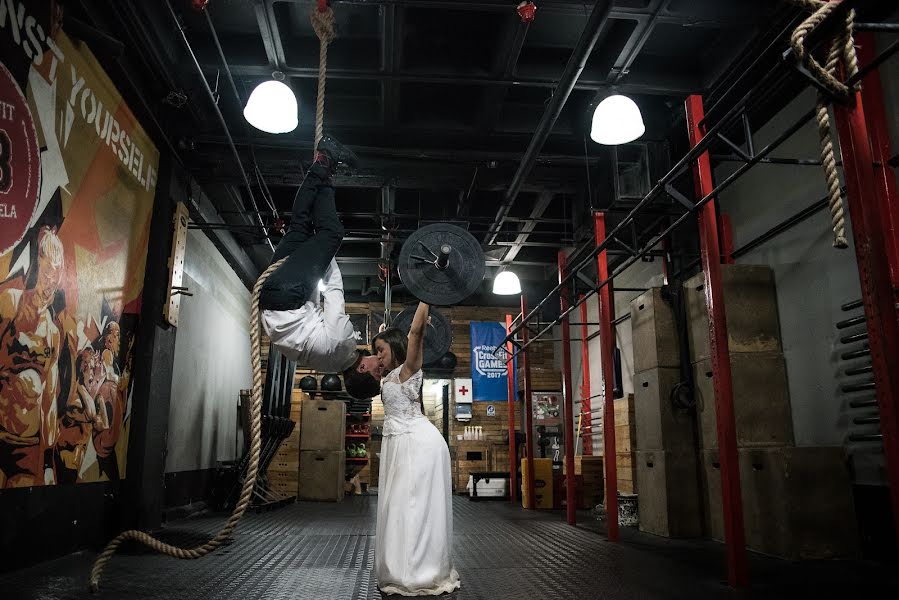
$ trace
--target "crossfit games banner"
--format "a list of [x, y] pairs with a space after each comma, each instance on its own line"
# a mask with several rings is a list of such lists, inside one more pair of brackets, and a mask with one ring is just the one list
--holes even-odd
[[62, 9], [56, 1], [0, 0], [0, 277], [0, 488], [113, 480], [124, 478], [130, 420], [132, 352], [140, 308], [150, 221], [157, 176], [158, 152], [86, 45], [70, 39], [61, 29]]
[[[503, 324], [496, 322], [470, 322], [472, 394], [472, 401], [504, 402], [508, 400], [508, 375], [507, 366], [508, 354], [504, 346], [497, 351], [506, 335], [506, 330]], [[513, 373], [517, 372], [517, 357], [513, 362]], [[515, 393], [517, 398], [517, 382], [512, 382], [515, 386]]]

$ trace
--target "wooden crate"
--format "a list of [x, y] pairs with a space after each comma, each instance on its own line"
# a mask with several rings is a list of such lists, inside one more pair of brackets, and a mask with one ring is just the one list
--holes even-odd
[[619, 493], [636, 494], [636, 462], [635, 458], [636, 422], [634, 414], [634, 395], [630, 393], [627, 397], [615, 400], [616, 460]]

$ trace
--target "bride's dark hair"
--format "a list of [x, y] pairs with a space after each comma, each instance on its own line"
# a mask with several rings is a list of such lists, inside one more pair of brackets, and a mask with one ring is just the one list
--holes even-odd
[[[406, 359], [408, 338], [406, 333], [397, 328], [390, 327], [378, 334], [372, 339], [371, 345], [374, 349], [376, 340], [382, 340], [387, 343], [391, 350], [392, 357], [397, 366], [402, 365]], [[422, 391], [420, 387], [419, 392], [419, 403], [422, 414], [425, 414]]]
[[372, 339], [371, 346], [374, 350], [376, 340], [382, 340], [387, 343], [391, 350], [392, 357], [397, 366], [401, 365], [406, 361], [407, 347], [407, 334], [395, 327], [390, 327], [379, 333]]

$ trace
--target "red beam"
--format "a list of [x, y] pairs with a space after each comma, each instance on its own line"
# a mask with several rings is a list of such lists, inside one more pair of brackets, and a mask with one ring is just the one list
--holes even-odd
[[[614, 405], [614, 352], [615, 346], [614, 311], [611, 283], [602, 287], [598, 293], [601, 365], [604, 391], [603, 421], [604, 465], [606, 486], [605, 495], [605, 503], [607, 518], [608, 540], [616, 543], [619, 538], [617, 474]], [[601, 244], [606, 238], [605, 215], [596, 211], [594, 215], [594, 228], [596, 245]], [[607, 252], [603, 251], [597, 257], [598, 281], [608, 280]]]
[[[510, 466], [510, 502], [517, 505], [518, 499], [516, 453], [515, 418], [515, 382], [514, 361], [510, 360], [507, 363], [507, 377], [508, 415], [509, 454]], [[506, 314], [506, 325], [507, 337], [511, 333], [513, 316]], [[510, 340], [506, 348], [508, 353], [507, 357], [511, 357], [513, 353], [513, 346]]]
[[[747, 586], [748, 580], [742, 500], [735, 427], [732, 380], [721, 276], [721, 246], [719, 242], [715, 200], [702, 207], [698, 220], [701, 256], [705, 281], [706, 306], [708, 311], [711, 358], [717, 417], [717, 433], [719, 449], [728, 582], [733, 587]], [[704, 129], [698, 126], [704, 115], [702, 96], [692, 95], [687, 98], [685, 105], [690, 143], [693, 148], [704, 135]], [[696, 197], [704, 197], [714, 188], [709, 153], [702, 152], [693, 166]]]
[[732, 255], [734, 250], [732, 222], [728, 214], [722, 212], [720, 215], [720, 226], [719, 224], [721, 239], [721, 260], [722, 264], [734, 264], [735, 262]]
[[[851, 105], [833, 105], [842, 158], [847, 200], [855, 247], [880, 417], [880, 422], [896, 535], [899, 540], [899, 398], [899, 289], [896, 285], [899, 257], [896, 253], [897, 246], [895, 182], [891, 170], [886, 166], [884, 149], [888, 147], [886, 114], [883, 105], [882, 88], [877, 90], [879, 79], [868, 75], [863, 82], [865, 93], [857, 92]], [[864, 63], [873, 53], [873, 36], [861, 36], [858, 41], [861, 48], [859, 59]], [[875, 167], [874, 160], [879, 161], [881, 166]]]
[[[562, 360], [564, 405], [563, 416], [564, 421], [563, 430], [565, 449], [566, 493], [566, 517], [569, 525], [576, 525], [575, 479], [574, 456], [575, 446], [574, 439], [573, 398], [570, 347], [570, 322], [567, 316], [561, 320]], [[563, 251], [558, 251], [558, 268], [559, 284], [566, 277], [567, 257]], [[568, 299], [569, 289], [567, 285], [560, 289], [560, 301], [562, 313], [571, 306]]]
[[[527, 505], [531, 510], [536, 510], [535, 479], [533, 456], [534, 449], [533, 434], [533, 415], [531, 381], [531, 376], [528, 349], [520, 353], [523, 372], [523, 392], [525, 400], [523, 408], [525, 412], [526, 462], [525, 468], [526, 472], [526, 478], [530, 483], [527, 493]], [[529, 342], [529, 331], [526, 322], [521, 330], [522, 346]], [[527, 299], [523, 293], [520, 300], [522, 317], [528, 314]]]
[[[874, 163], [875, 181], [881, 217], [884, 221], [884, 237], [891, 274], [891, 280], [894, 290], [899, 290], [899, 197], [895, 173], [887, 164], [891, 154], [891, 144], [882, 83], [878, 70], [873, 70], [862, 81], [862, 95], [863, 107], [870, 137]], [[859, 62], [866, 65], [875, 58], [875, 35], [871, 32], [858, 32], [855, 38], [858, 49]]]
[[[586, 301], [580, 305], [581, 327], [582, 370], [581, 405], [581, 434], [584, 456], [592, 456], [592, 407], [589, 352], [588, 339], [589, 333]], [[582, 294], [579, 300], [583, 300]]]

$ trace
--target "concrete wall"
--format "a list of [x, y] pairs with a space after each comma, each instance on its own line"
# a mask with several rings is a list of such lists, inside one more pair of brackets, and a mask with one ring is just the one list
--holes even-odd
[[[847, 317], [839, 307], [861, 296], [853, 244], [843, 251], [833, 248], [829, 211], [825, 210], [738, 259], [737, 263], [770, 265], [774, 270], [784, 352], [786, 359], [796, 442], [799, 446], [841, 445], [847, 429], [847, 416], [838, 390], [841, 380], [839, 354], [843, 347], [839, 342], [835, 323]], [[738, 248], [786, 218], [826, 196], [824, 175], [820, 167], [777, 166], [761, 164], [752, 169], [722, 195], [720, 209], [731, 215], [734, 231], [734, 245]], [[754, 140], [757, 148], [762, 147], [814, 104], [816, 95], [808, 89], [759, 130]], [[813, 158], [818, 153], [818, 140], [814, 123], [809, 123], [775, 152], [777, 156]], [[716, 168], [715, 177], [720, 181], [736, 164]]]
[[[851, 423], [853, 417], [864, 415], [862, 411], [848, 409], [848, 397], [840, 391], [840, 385], [848, 379], [843, 374], [846, 364], [839, 360], [839, 354], [849, 348], [860, 347], [840, 344], [834, 324], [850, 315], [840, 310], [840, 305], [859, 298], [861, 294], [856, 260], [849, 227], [850, 247], [844, 251], [832, 248], [829, 213], [825, 210], [739, 259], [738, 263], [771, 265], [775, 273], [781, 329], [788, 375], [796, 444], [802, 446], [847, 445], [852, 456], [856, 483], [885, 484], [882, 454], [877, 444], [847, 444], [848, 433], [863, 430]], [[736, 248], [791, 215], [823, 198], [826, 193], [823, 171], [820, 167], [758, 165], [721, 196], [721, 209], [732, 216]], [[758, 131], [754, 139], [756, 149], [763, 146], [814, 104], [816, 94], [808, 89]], [[784, 144], [774, 155], [794, 157], [818, 157], [818, 140], [814, 123], [810, 123]], [[887, 110], [899, 104], [899, 65], [894, 57], [881, 68]], [[893, 109], [888, 116], [894, 154], [899, 140], [899, 115]], [[715, 173], [718, 180], [726, 176], [736, 165], [720, 166]], [[878, 44], [881, 49], [889, 42], [883, 37]], [[856, 328], [839, 334], [864, 330]]]
[[234, 459], [236, 455], [237, 406], [239, 390], [251, 387], [249, 328], [250, 293], [205, 234], [192, 229], [189, 233], [185, 259], [184, 284], [193, 295], [182, 300], [176, 347], [171, 399], [166, 464], [167, 473], [215, 468], [217, 460]]

